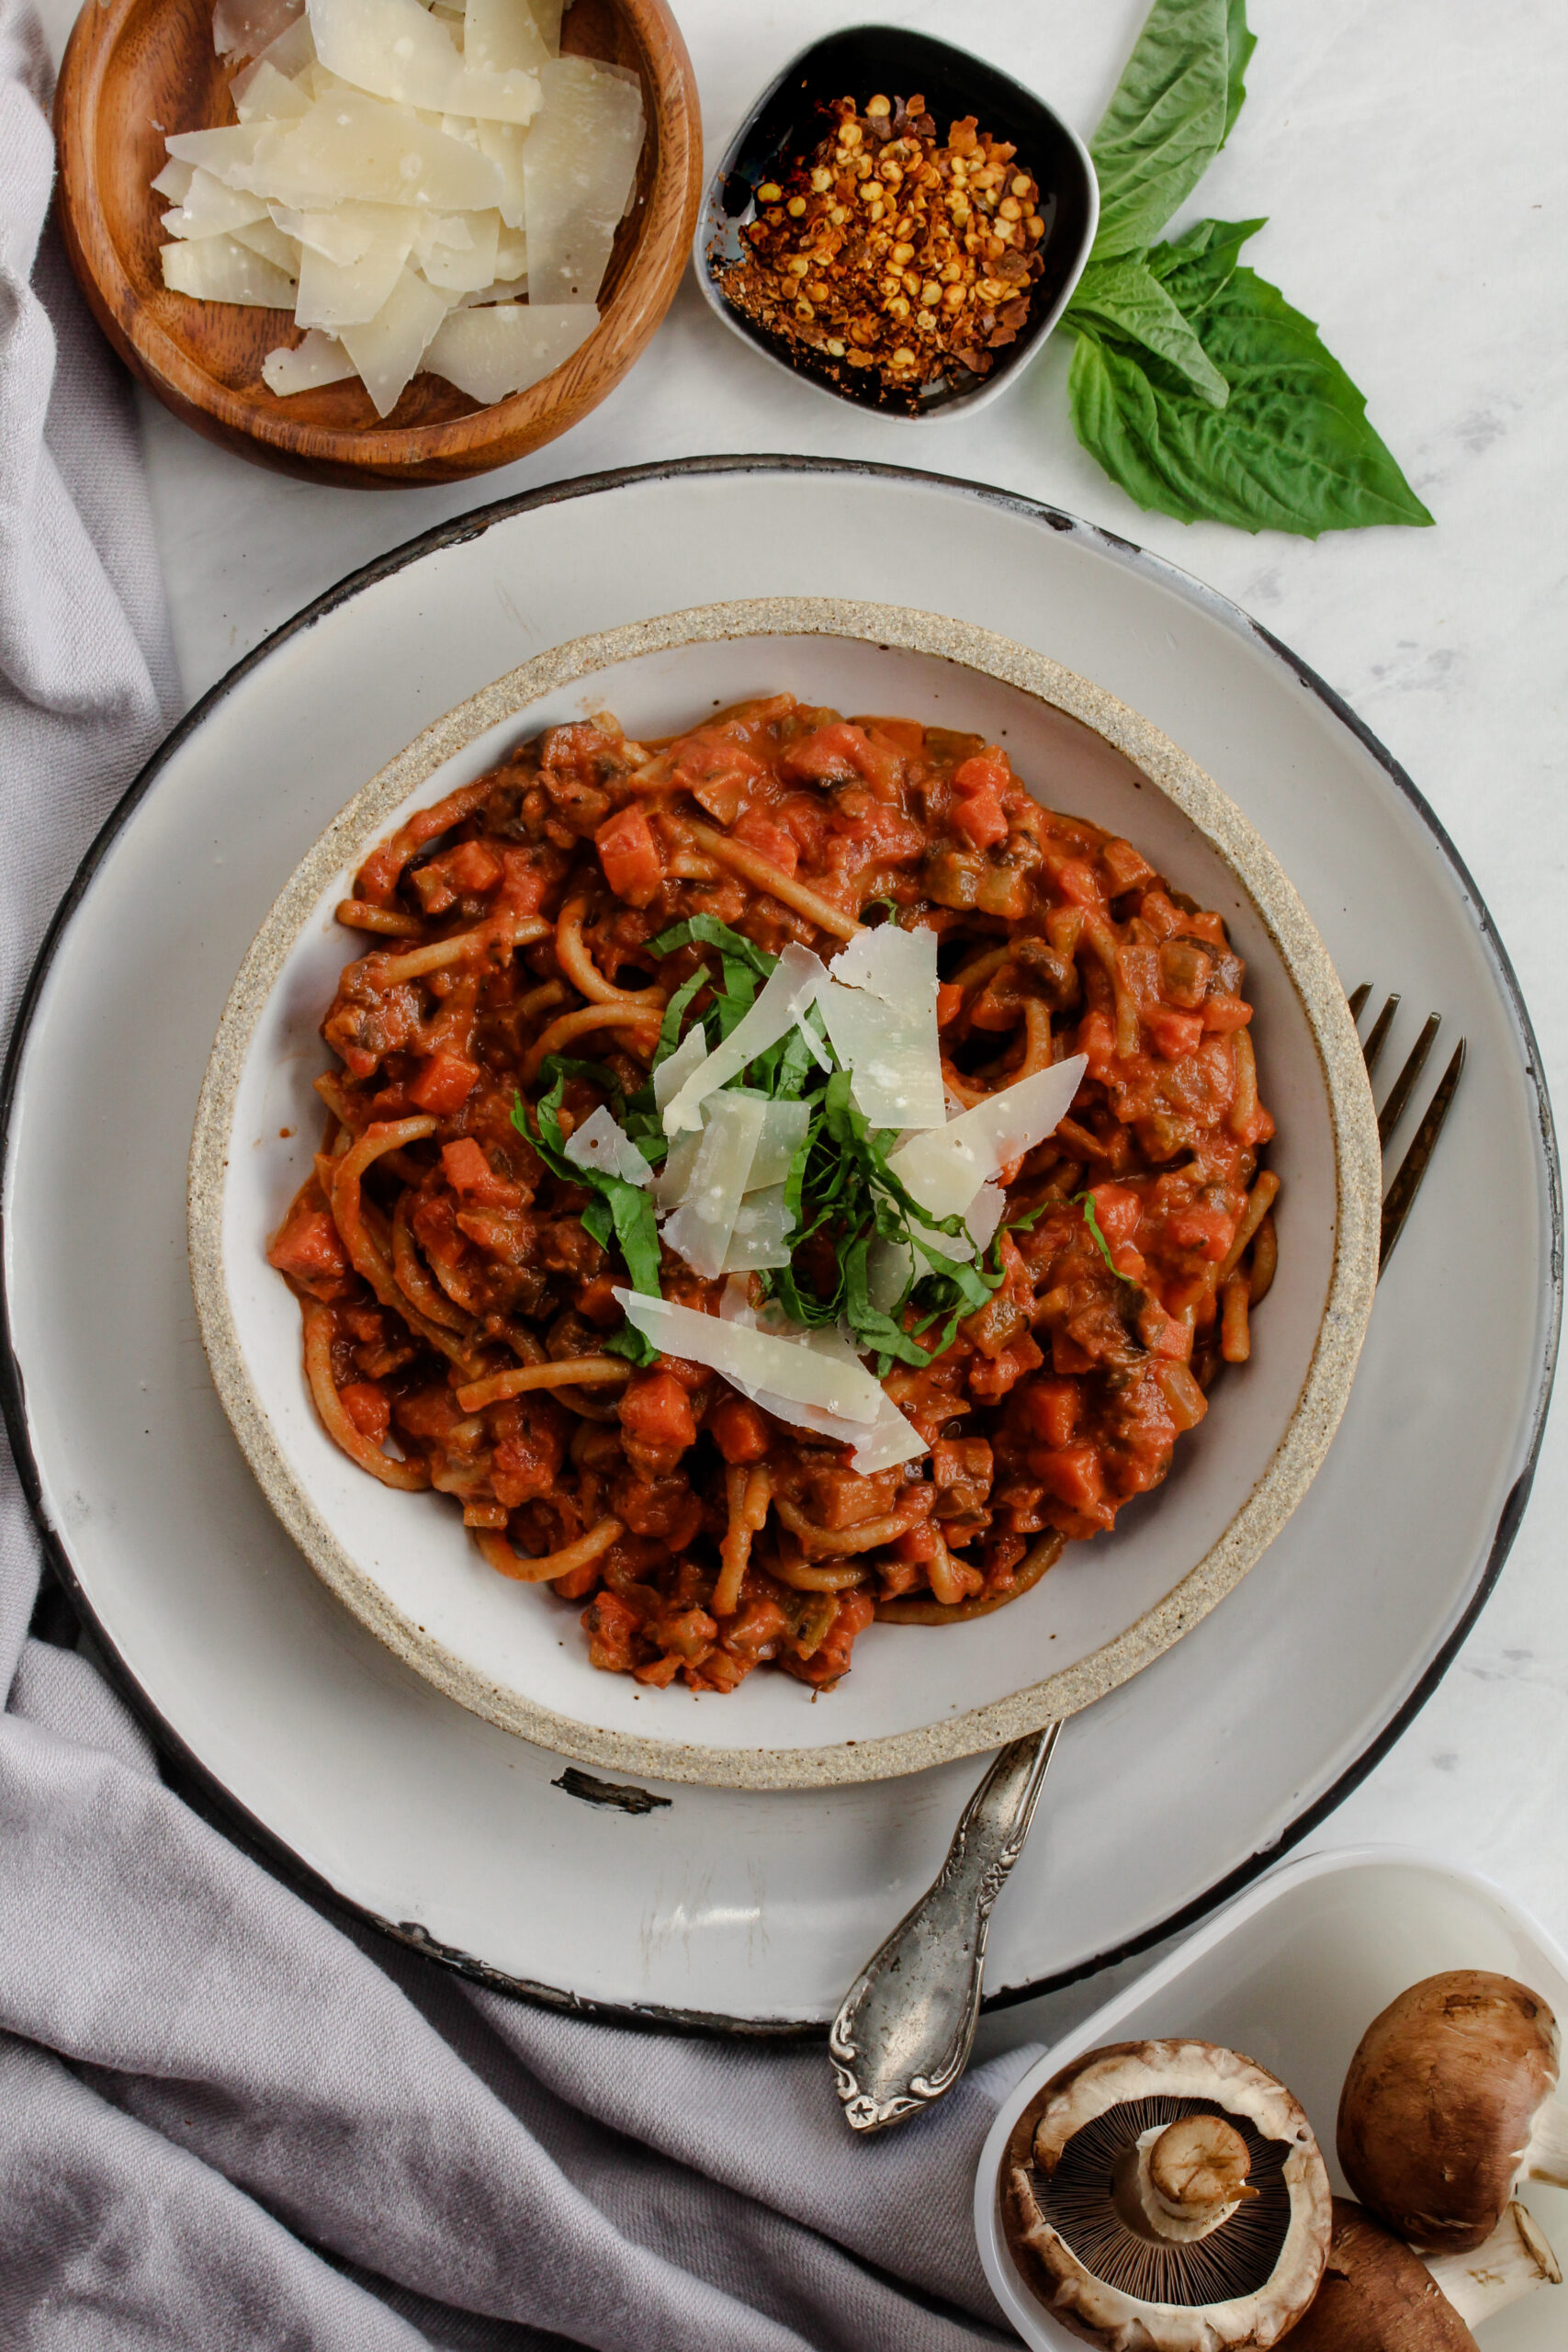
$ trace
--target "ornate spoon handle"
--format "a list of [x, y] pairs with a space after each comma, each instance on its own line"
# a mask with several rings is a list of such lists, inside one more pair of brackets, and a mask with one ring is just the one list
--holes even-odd
[[989, 1918], [996, 1898], [1025, 1841], [1043, 1780], [1061, 1726], [1055, 1722], [1003, 1748], [964, 1810], [940, 1875], [862, 1970], [847, 1995], [830, 2030], [829, 2048], [847, 2122], [857, 2132], [871, 2132], [899, 2121], [943, 2096], [959, 2078], [970, 2052], [978, 2015]]

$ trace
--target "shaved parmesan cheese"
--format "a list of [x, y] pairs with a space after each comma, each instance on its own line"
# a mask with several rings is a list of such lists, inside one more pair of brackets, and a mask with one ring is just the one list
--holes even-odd
[[656, 1107], [661, 1113], [694, 1070], [705, 1060], [708, 1051], [702, 1023], [694, 1021], [673, 1052], [653, 1070], [652, 1079]]
[[463, 54], [467, 64], [491, 73], [516, 68], [536, 73], [548, 62], [551, 54], [525, 0], [468, 0], [463, 14]]
[[263, 51], [300, 17], [305, 0], [217, 0], [213, 22], [214, 47], [218, 54], [254, 57]]
[[268, 208], [276, 225], [302, 246], [341, 267], [360, 261], [368, 252], [378, 233], [378, 217], [383, 208], [345, 205], [333, 211], [304, 211], [276, 203]]
[[915, 1252], [908, 1244], [879, 1238], [872, 1239], [867, 1255], [867, 1290], [871, 1304], [879, 1313], [889, 1314], [902, 1295], [915, 1268]]
[[644, 1157], [608, 1110], [601, 1105], [571, 1136], [565, 1146], [565, 1157], [578, 1166], [617, 1177], [639, 1188], [650, 1184], [653, 1171]]
[[860, 1442], [852, 1458], [852, 1466], [862, 1475], [896, 1467], [930, 1451], [927, 1443], [895, 1404], [885, 1394], [882, 1410], [869, 1436]]
[[457, 51], [447, 28], [415, 0], [310, 0], [310, 23], [320, 62], [358, 89], [401, 105], [525, 124], [540, 109], [540, 77], [520, 70], [487, 72], [469, 64]]
[[844, 985], [864, 989], [892, 1004], [902, 1005], [929, 998], [934, 1011], [938, 985], [936, 933], [927, 930], [904, 931], [891, 921], [876, 928], [861, 930], [834, 959], [829, 968], [832, 978]]
[[254, 80], [264, 66], [292, 81], [298, 81], [316, 62], [316, 51], [308, 17], [302, 13], [285, 28], [270, 44], [254, 56], [253, 61], [231, 85], [231, 97], [247, 95]]
[[826, 979], [826, 968], [812, 952], [793, 942], [786, 944], [776, 967], [749, 1011], [727, 1038], [695, 1068], [663, 1109], [664, 1133], [671, 1137], [698, 1123], [698, 1104], [730, 1080], [740, 1075], [750, 1062], [796, 1026]]
[[806, 1139], [809, 1123], [809, 1109], [804, 1102], [770, 1098], [765, 1102], [763, 1122], [748, 1182], [748, 1192], [757, 1192], [783, 1185], [794, 1157]]
[[791, 1262], [792, 1250], [789, 1238], [796, 1221], [785, 1204], [784, 1185], [780, 1184], [765, 1189], [749, 1191], [738, 1204], [731, 1235], [720, 1272], [729, 1274], [786, 1266]]
[[162, 226], [170, 236], [178, 239], [198, 238], [218, 233], [230, 233], [267, 217], [265, 202], [250, 193], [231, 188], [205, 168], [192, 167], [187, 190], [182, 204], [162, 215]]
[[683, 1199], [663, 1227], [662, 1238], [700, 1275], [711, 1280], [725, 1270], [727, 1255], [762, 1122], [763, 1105], [757, 1098], [726, 1092], [714, 1101]]
[[160, 249], [164, 284], [172, 291], [205, 300], [292, 311], [296, 286], [283, 272], [224, 234], [167, 244]]
[[421, 256], [421, 268], [428, 282], [445, 290], [459, 293], [484, 291], [494, 280], [497, 243], [501, 224], [498, 211], [448, 216], [430, 224], [433, 228], [463, 232], [464, 242], [460, 247], [454, 239], [444, 238], [429, 244]]
[[598, 311], [585, 305], [531, 305], [504, 304], [454, 311], [434, 340], [425, 364], [483, 405], [527, 389], [558, 368], [598, 326]]
[[336, 340], [312, 329], [298, 346], [275, 348], [263, 361], [263, 379], [275, 394], [285, 397], [357, 375], [353, 363]]
[[254, 165], [257, 149], [264, 140], [277, 137], [276, 127], [262, 121], [175, 134], [166, 141], [169, 155], [209, 172], [231, 187], [250, 187], [246, 175]]
[[300, 267], [300, 249], [297, 242], [285, 234], [265, 215], [260, 220], [237, 229], [232, 232], [235, 242], [272, 264], [297, 285]]
[[748, 1395], [761, 1391], [781, 1401], [766, 1408], [790, 1419], [781, 1408], [785, 1404], [803, 1405], [837, 1415], [866, 1432], [878, 1417], [885, 1396], [879, 1382], [852, 1357], [842, 1363], [807, 1345], [617, 1286], [613, 1294], [632, 1324], [660, 1351], [706, 1364]]
[[545, 105], [523, 152], [531, 298], [548, 302], [594, 302], [616, 232], [633, 188], [644, 132], [640, 84], [607, 66], [582, 57], [554, 58], [538, 75]]
[[231, 93], [240, 122], [296, 119], [307, 112], [310, 100], [306, 93], [266, 61], [259, 61], [247, 74], [243, 93], [236, 85]]
[[652, 1195], [656, 1208], [661, 1216], [679, 1207], [689, 1189], [693, 1171], [703, 1140], [703, 1133], [699, 1131], [684, 1135], [671, 1147], [654, 1183]]
[[916, 996], [901, 1004], [828, 978], [818, 1000], [831, 1043], [843, 1068], [849, 1072], [853, 1099], [874, 1127], [897, 1130], [939, 1127], [946, 1115], [933, 989], [928, 1000]]
[[356, 261], [340, 264], [330, 259], [314, 245], [302, 250], [296, 317], [301, 326], [321, 328], [336, 333], [377, 319], [404, 273], [404, 266], [413, 243], [414, 225], [412, 216], [386, 208], [389, 224], [372, 235], [369, 245]]
[[478, 150], [446, 135], [409, 108], [384, 104], [355, 90], [322, 98], [298, 123], [244, 127], [232, 133], [197, 133], [197, 139], [239, 138], [256, 141], [250, 159], [219, 175], [276, 200], [308, 209], [355, 200], [408, 206], [443, 212], [481, 210], [496, 205], [501, 190], [501, 173]]
[[983, 1185], [1051, 1134], [1070, 1108], [1088, 1060], [1081, 1055], [1004, 1088], [943, 1126], [916, 1136], [891, 1154], [886, 1164], [915, 1199], [937, 1216], [964, 1215]]
[[[499, 209], [503, 225], [513, 232], [522, 232], [525, 226], [524, 143], [528, 132], [520, 126], [488, 120], [475, 124], [479, 150], [497, 168], [502, 180]], [[516, 0], [520, 7], [525, 0]]]
[[528, 0], [528, 5], [549, 56], [558, 57], [560, 51], [560, 26], [565, 0]]
[[175, 206], [182, 206], [193, 180], [195, 167], [189, 164], [171, 159], [151, 184], [153, 191], [165, 197]]
[[446, 313], [446, 299], [404, 267], [380, 312], [368, 323], [344, 327], [340, 336], [380, 416], [389, 415], [420, 364], [425, 349]]

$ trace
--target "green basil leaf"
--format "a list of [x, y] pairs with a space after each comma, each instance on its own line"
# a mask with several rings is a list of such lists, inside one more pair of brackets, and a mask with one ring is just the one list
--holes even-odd
[[[682, 983], [667, 1002], [661, 1023], [660, 1037], [650, 1069], [657, 1069], [677, 1048], [684, 1015], [694, 998], [711, 978], [705, 967], [701, 967]], [[649, 1089], [649, 1099], [651, 1105], [652, 1096]]]
[[650, 1193], [603, 1170], [580, 1167], [568, 1159], [558, 1116], [567, 1073], [558, 1069], [552, 1087], [536, 1106], [532, 1126], [520, 1094], [514, 1099], [511, 1121], [558, 1177], [583, 1187], [592, 1195], [581, 1213], [584, 1227], [602, 1247], [608, 1247], [612, 1232], [620, 1246], [635, 1289], [659, 1297], [660, 1245]]
[[1090, 146], [1100, 189], [1100, 214], [1092, 256], [1098, 260], [1130, 254], [1147, 246], [1196, 187], [1223, 143], [1241, 102], [1245, 47], [1233, 71], [1233, 17], [1243, 42], [1247, 39], [1243, 0], [1156, 0]]
[[660, 1295], [660, 1251], [653, 1205], [649, 1193], [620, 1179], [608, 1178], [605, 1194], [617, 1238], [636, 1291], [656, 1297]]
[[1143, 259], [1131, 255], [1114, 260], [1089, 262], [1068, 307], [1068, 324], [1086, 318], [1111, 330], [1117, 338], [1137, 344], [1165, 361], [1209, 404], [1223, 409], [1230, 396], [1228, 384], [1205, 351], [1191, 322]]
[[1191, 322], [1222, 292], [1235, 273], [1242, 245], [1267, 224], [1265, 217], [1240, 222], [1225, 222], [1212, 219], [1201, 220], [1176, 240], [1154, 247], [1145, 257], [1150, 273], [1159, 279], [1180, 312]]
[[1225, 120], [1221, 147], [1224, 145], [1239, 114], [1246, 96], [1244, 77], [1247, 66], [1257, 45], [1257, 37], [1247, 28], [1245, 0], [1228, 0], [1227, 20], [1228, 74]]
[[615, 1229], [609, 1203], [604, 1194], [596, 1192], [584, 1207], [581, 1220], [584, 1229], [601, 1247], [608, 1248]]
[[767, 980], [778, 960], [711, 914], [699, 914], [672, 926], [649, 944], [649, 953], [660, 958], [693, 944], [712, 946], [747, 965], [759, 979]]
[[1209, 406], [1159, 361], [1081, 330], [1067, 379], [1074, 428], [1081, 443], [1138, 504], [1186, 522], [1209, 518], [1253, 532], [1271, 528], [1314, 537], [1327, 530], [1382, 525], [1429, 525], [1432, 519], [1365, 416], [1365, 399], [1323, 345], [1314, 324], [1249, 268], [1237, 267], [1195, 321], [1202, 345], [1231, 387], [1224, 411]]
[[619, 1330], [604, 1340], [603, 1345], [604, 1352], [623, 1357], [637, 1366], [646, 1366], [657, 1361], [659, 1351], [637, 1328], [626, 1321]]
[[620, 1082], [606, 1066], [598, 1062], [568, 1056], [551, 1055], [547, 1057], [541, 1066], [541, 1074], [558, 1082], [571, 1078], [581, 1078], [608, 1098], [612, 1114], [619, 1120], [626, 1104]]

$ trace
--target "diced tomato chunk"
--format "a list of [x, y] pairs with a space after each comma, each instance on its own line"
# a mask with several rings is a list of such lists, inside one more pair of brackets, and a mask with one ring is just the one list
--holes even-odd
[[999, 801], [993, 795], [976, 793], [958, 799], [953, 808], [953, 821], [976, 849], [986, 849], [1005, 839], [1008, 830], [1007, 820]]
[[731, 827], [731, 838], [751, 848], [778, 866], [787, 875], [794, 876], [798, 864], [798, 848], [793, 838], [779, 826], [772, 822], [758, 810], [746, 810]]
[[296, 1200], [267, 1250], [268, 1263], [315, 1296], [329, 1303], [345, 1290], [353, 1279], [353, 1270], [336, 1226], [314, 1184]]
[[1114, 1251], [1118, 1244], [1134, 1242], [1137, 1232], [1142, 1207], [1139, 1196], [1130, 1187], [1103, 1182], [1091, 1188], [1096, 1220], [1107, 1242]]
[[1167, 1219], [1167, 1237], [1179, 1249], [1192, 1251], [1215, 1263], [1225, 1257], [1234, 1236], [1235, 1220], [1223, 1206], [1200, 1202], [1172, 1212]]
[[939, 1556], [942, 1547], [941, 1532], [936, 1524], [929, 1519], [913, 1525], [896, 1538], [892, 1548], [902, 1562], [918, 1564]]
[[421, 1112], [438, 1118], [453, 1115], [462, 1107], [479, 1080], [479, 1066], [444, 1047], [429, 1057], [407, 1089], [408, 1098]]
[[1208, 995], [1202, 1009], [1201, 1024], [1204, 1030], [1228, 1035], [1249, 1024], [1252, 1017], [1252, 1007], [1237, 997], [1220, 990]]
[[536, 914], [550, 888], [550, 876], [540, 863], [539, 852], [507, 848], [502, 852], [503, 876], [502, 898], [506, 906], [518, 916], [527, 917]]
[[939, 1029], [946, 1027], [956, 1018], [963, 1003], [963, 989], [955, 983], [948, 982], [940, 984], [937, 994], [937, 1017]]
[[1173, 1062], [1184, 1059], [1197, 1051], [1201, 1042], [1205, 1023], [1201, 1013], [1176, 1010], [1161, 1003], [1149, 1008], [1144, 1017], [1145, 1024], [1158, 1054], [1166, 1060]]
[[1101, 846], [1100, 856], [1111, 880], [1112, 895], [1119, 895], [1155, 878], [1155, 870], [1142, 854], [1124, 839], [1112, 838]]
[[1095, 1447], [1085, 1441], [1063, 1448], [1033, 1453], [1030, 1457], [1030, 1469], [1055, 1499], [1076, 1510], [1090, 1510], [1101, 1500], [1104, 1492], [1101, 1462]]
[[671, 1372], [660, 1369], [628, 1382], [617, 1411], [623, 1430], [645, 1446], [685, 1448], [695, 1442], [696, 1431], [688, 1392]]
[[485, 895], [491, 891], [502, 878], [503, 871], [502, 862], [489, 844], [476, 840], [468, 840], [457, 845], [439, 861], [453, 887], [464, 895]]
[[753, 1464], [762, 1459], [768, 1449], [768, 1430], [761, 1412], [751, 1403], [729, 1392], [721, 1394], [707, 1413], [705, 1425], [725, 1461], [731, 1464]]
[[996, 747], [987, 747], [984, 752], [964, 762], [955, 771], [953, 779], [954, 788], [962, 795], [978, 795], [998, 799], [1013, 779], [1007, 755]]
[[593, 837], [602, 868], [611, 890], [626, 903], [637, 909], [648, 907], [661, 884], [662, 867], [654, 836], [647, 817], [640, 808], [631, 805], [601, 825]]
[[1032, 1385], [1022, 1395], [1018, 1405], [1027, 1428], [1053, 1449], [1061, 1450], [1070, 1444], [1077, 1418], [1080, 1393], [1075, 1382], [1065, 1380], [1043, 1380]]
[[863, 759], [868, 744], [864, 730], [852, 723], [840, 721], [825, 726], [791, 745], [781, 762], [787, 775], [817, 783], [841, 782], [863, 775]]
[[479, 1145], [472, 1137], [464, 1137], [442, 1147], [442, 1168], [447, 1182], [458, 1194], [481, 1205], [502, 1207], [522, 1205], [522, 1188], [493, 1171]]
[[390, 1410], [387, 1396], [379, 1385], [370, 1381], [350, 1384], [339, 1392], [341, 1403], [350, 1420], [360, 1434], [378, 1444], [385, 1437], [389, 1427]]
[[1053, 878], [1061, 894], [1073, 905], [1084, 908], [1098, 908], [1104, 904], [1103, 893], [1093, 867], [1081, 859], [1067, 859], [1054, 869]]

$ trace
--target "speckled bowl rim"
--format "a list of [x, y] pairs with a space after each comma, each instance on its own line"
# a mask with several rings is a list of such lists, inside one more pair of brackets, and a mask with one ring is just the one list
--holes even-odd
[[[534, 657], [436, 719], [351, 798], [295, 870], [254, 938], [226, 1003], [199, 1096], [189, 1163], [188, 1260], [200, 1333], [221, 1405], [271, 1507], [322, 1580], [378, 1639], [425, 1680], [493, 1724], [570, 1759], [668, 1781], [750, 1789], [823, 1787], [897, 1776], [994, 1747], [1084, 1709], [1158, 1657], [1230, 1593], [1285, 1524], [1324, 1460], [1348, 1400], [1377, 1281], [1382, 1174], [1375, 1112], [1356, 1030], [1328, 953], [1279, 862], [1236, 807], [1187, 754], [1130, 707], [1042, 654], [982, 628], [914, 609], [833, 598], [761, 598], [702, 605], [579, 638]], [[1245, 892], [1280, 959], [1310, 1027], [1327, 1097], [1334, 1150], [1337, 1210], [1331, 1270], [1322, 1320], [1298, 1396], [1268, 1466], [1213, 1544], [1155, 1606], [1076, 1665], [979, 1707], [896, 1734], [807, 1748], [713, 1747], [611, 1730], [558, 1713], [497, 1684], [416, 1625], [341, 1546], [297, 1478], [249, 1376], [235, 1327], [221, 1255], [224, 1190], [238, 1088], [257, 1023], [321, 895], [421, 785], [478, 737], [555, 691], [617, 663], [703, 642], [815, 635], [937, 657], [1021, 690], [1080, 722], [1125, 756], [1195, 827]]]

